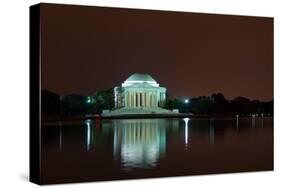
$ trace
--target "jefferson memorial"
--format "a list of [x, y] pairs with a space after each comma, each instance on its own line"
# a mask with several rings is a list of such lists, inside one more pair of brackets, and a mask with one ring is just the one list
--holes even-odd
[[104, 110], [102, 114], [104, 116], [116, 116], [120, 115], [141, 114], [163, 114], [178, 113], [178, 111], [174, 110], [173, 111], [169, 110], [163, 108], [165, 104], [166, 100], [166, 88], [160, 87], [158, 83], [148, 74], [135, 73], [128, 77], [120, 86], [114, 87], [114, 97], [115, 109], [110, 111], [111, 110]]
[[162, 106], [164, 105], [166, 98], [166, 88], [162, 87], [160, 87], [158, 83], [149, 75], [147, 74], [143, 74], [135, 73], [125, 80], [121, 87], [116, 87], [114, 88], [115, 100], [115, 108], [119, 108], [123, 107], [128, 108], [143, 108], [143, 107], [147, 108]]

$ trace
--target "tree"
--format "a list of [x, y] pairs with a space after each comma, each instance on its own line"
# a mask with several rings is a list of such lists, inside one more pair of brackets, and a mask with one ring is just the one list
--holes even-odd
[[200, 97], [193, 98], [189, 100], [190, 106], [189, 104], [190, 112], [191, 112], [195, 114], [211, 114], [212, 112], [212, 102], [210, 97], [204, 96], [198, 96]]
[[235, 114], [247, 114], [251, 113], [250, 104], [250, 100], [244, 97], [236, 97], [235, 99], [230, 102], [231, 108], [231, 112]]
[[114, 91], [113, 89], [109, 89], [107, 90], [103, 90], [96, 92], [93, 98], [94, 98], [94, 100], [93, 105], [89, 108], [87, 112], [90, 113], [102, 113], [102, 110], [106, 109], [110, 110], [114, 108]]
[[212, 113], [217, 114], [225, 114], [229, 113], [229, 102], [227, 101], [222, 93], [216, 93], [211, 95], [212, 107]]
[[47, 90], [42, 90], [41, 93], [41, 110], [43, 114], [55, 115], [59, 115], [60, 113], [60, 96], [54, 93]]
[[80, 95], [74, 94], [70, 94], [72, 95], [67, 95], [63, 97], [61, 102], [62, 106], [62, 113], [65, 115], [82, 115], [86, 113], [88, 106], [87, 108], [86, 101], [86, 97]]
[[176, 99], [167, 99], [165, 103], [164, 107], [171, 110], [174, 109], [178, 109], [179, 111], [179, 112], [183, 113], [187, 113], [188, 111], [188, 104], [186, 104], [183, 102], [184, 101], [178, 98], [174, 98]]

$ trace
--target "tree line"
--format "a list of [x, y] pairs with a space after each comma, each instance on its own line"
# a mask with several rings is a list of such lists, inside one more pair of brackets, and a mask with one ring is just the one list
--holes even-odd
[[75, 115], [96, 114], [101, 114], [103, 109], [114, 109], [114, 94], [112, 89], [104, 90], [96, 92], [94, 96], [84, 96], [76, 94], [72, 94], [63, 96], [56, 94], [47, 90], [42, 90], [41, 95], [41, 110], [43, 114], [56, 115], [71, 116]]
[[213, 115], [223, 115], [232, 114], [234, 115], [239, 114], [243, 115], [258, 114], [264, 114], [273, 115], [273, 100], [264, 102], [257, 100], [251, 100], [245, 97], [240, 96], [235, 98], [232, 100], [227, 100], [222, 93], [215, 93], [209, 96], [202, 96], [191, 98], [187, 104], [183, 100], [177, 99], [168, 99], [166, 102], [166, 109], [179, 109], [179, 111], [183, 113], [187, 113]]
[[[257, 100], [251, 100], [247, 98], [241, 96], [235, 98], [231, 100], [227, 100], [222, 93], [215, 93], [209, 96], [202, 96], [191, 98], [187, 104], [184, 100], [178, 98], [170, 99], [168, 98], [165, 103], [164, 108], [169, 109], [179, 109], [179, 112], [184, 113], [189, 113], [201, 115], [215, 115], [242, 114], [240, 115], [258, 114], [273, 115], [273, 100], [265, 102]], [[103, 109], [114, 109], [114, 93], [113, 89], [109, 89], [96, 92], [93, 96], [84, 96], [76, 94], [72, 94], [63, 96], [56, 94], [47, 90], [41, 90], [41, 110], [43, 114], [71, 116], [74, 115], [97, 114], [101, 114]]]

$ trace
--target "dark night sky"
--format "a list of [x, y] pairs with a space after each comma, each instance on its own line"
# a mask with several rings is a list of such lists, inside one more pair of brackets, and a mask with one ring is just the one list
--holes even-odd
[[222, 92], [226, 98], [231, 99], [237, 96], [244, 96], [251, 99], [268, 100], [273, 99], [273, 19], [260, 17], [225, 16], [219, 15], [184, 13], [153, 11], [135, 10], [79, 6], [43, 5], [41, 18], [42, 38], [42, 88], [62, 95], [74, 93], [86, 95], [93, 95], [96, 91], [120, 85], [128, 77], [133, 73], [149, 73], [161, 86], [166, 87], [170, 97], [193, 97], [203, 95], [209, 95], [215, 92]]

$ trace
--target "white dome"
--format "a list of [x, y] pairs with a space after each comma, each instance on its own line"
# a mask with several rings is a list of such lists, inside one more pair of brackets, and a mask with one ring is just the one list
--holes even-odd
[[125, 80], [125, 81], [122, 85], [122, 87], [137, 86], [141, 85], [145, 87], [159, 87], [159, 84], [148, 74], [135, 73], [133, 74]]

